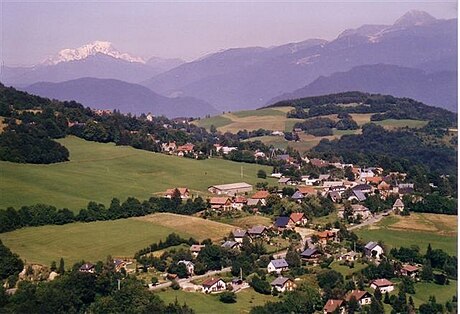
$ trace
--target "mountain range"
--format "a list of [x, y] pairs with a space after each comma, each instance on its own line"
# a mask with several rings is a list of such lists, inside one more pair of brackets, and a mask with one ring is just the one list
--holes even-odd
[[[62, 99], [79, 99], [84, 105], [101, 106], [126, 110], [142, 108], [148, 112], [168, 112], [168, 116], [184, 116], [186, 112], [195, 115], [212, 114], [216, 112], [258, 108], [282, 98], [300, 97], [345, 91], [349, 89], [375, 93], [387, 93], [408, 97], [453, 110], [457, 110], [457, 19], [445, 20], [436, 19], [425, 12], [410, 11], [390, 25], [364, 25], [358, 28], [345, 30], [335, 40], [310, 39], [300, 42], [267, 48], [255, 47], [229, 49], [205, 56], [191, 62], [184, 62], [179, 59], [152, 58], [147, 60], [116, 50], [110, 43], [99, 41], [74, 49], [65, 49], [37, 66], [26, 68], [3, 67], [1, 79], [3, 83], [51, 97]], [[87, 82], [89, 77], [104, 80], [92, 82], [103, 85], [101, 89], [88, 87], [85, 98], [79, 95], [82, 91], [80, 86]], [[127, 94], [131, 97], [115, 97], [100, 94], [116, 88], [108, 88], [110, 83], [127, 90], [119, 90], [120, 95]], [[175, 103], [184, 103], [184, 108], [176, 105], [160, 109], [167, 100], [177, 98]], [[142, 85], [151, 91], [152, 101], [146, 98], [147, 90], [136, 84]], [[148, 104], [155, 104], [155, 110], [151, 109]], [[181, 97], [192, 97], [185, 101]], [[160, 103], [157, 97], [164, 97]], [[199, 102], [204, 107], [198, 108]], [[192, 108], [185, 108], [186, 104]]]
[[344, 72], [338, 72], [326, 77], [322, 76], [306, 86], [290, 93], [286, 93], [272, 99], [267, 103], [270, 104], [283, 100], [294, 99], [350, 91], [363, 91], [371, 93], [389, 94], [398, 97], [406, 97], [413, 98], [425, 103], [430, 104], [447, 109], [451, 111], [457, 111], [457, 72], [451, 71], [427, 72], [420, 69], [409, 68], [392, 65], [379, 64], [375, 65], [366, 65], [355, 67], [348, 71]]
[[217, 110], [207, 102], [190, 97], [185, 97], [169, 98], [158, 94], [143, 86], [112, 79], [82, 78], [58, 83], [43, 82], [33, 84], [25, 88], [27, 92], [41, 96], [51, 98], [62, 100], [74, 100], [92, 108], [109, 109], [117, 109], [124, 113], [130, 112], [134, 114], [138, 114], [151, 112], [155, 115], [164, 115], [168, 117], [177, 117], [179, 112], [184, 117], [195, 117], [204, 116], [207, 114], [218, 114]]

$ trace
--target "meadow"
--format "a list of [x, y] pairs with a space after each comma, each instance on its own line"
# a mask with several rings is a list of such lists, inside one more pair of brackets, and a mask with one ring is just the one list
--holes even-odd
[[219, 295], [207, 295], [202, 293], [196, 292], [175, 291], [171, 289], [157, 293], [166, 303], [178, 301], [181, 304], [185, 303], [194, 309], [199, 314], [206, 313], [223, 313], [221, 314], [230, 313], [249, 313], [251, 308], [255, 306], [262, 305], [269, 301], [275, 302], [279, 299], [270, 295], [265, 295], [257, 293], [251, 288], [240, 291], [237, 294], [237, 302], [233, 304], [226, 304], [219, 301]]
[[150, 244], [166, 238], [169, 234], [174, 232], [185, 238], [193, 237], [198, 240], [209, 238], [218, 240], [229, 234], [234, 227], [229, 225], [199, 218], [190, 216], [185, 216], [167, 213], [158, 213], [143, 217], [86, 223], [75, 223], [59, 226], [29, 227], [6, 233], [0, 234], [0, 240], [14, 252], [20, 255], [20, 257], [29, 263], [36, 263], [48, 265], [53, 261], [58, 261], [62, 256], [69, 266], [82, 259], [93, 262], [104, 259], [109, 255], [116, 257], [133, 257], [134, 253]]
[[[142, 199], [147, 199], [155, 194], [157, 195], [169, 188], [180, 187], [187, 187], [196, 195], [205, 192], [210, 185], [239, 182], [243, 181], [252, 184], [261, 181], [256, 175], [259, 169], [264, 169], [267, 173], [271, 173], [271, 167], [233, 162], [214, 158], [201, 161], [145, 151], [125, 146], [116, 146], [111, 143], [105, 144], [87, 141], [71, 136], [58, 141], [70, 150], [70, 162], [45, 165], [22, 164], [0, 161], [0, 172], [2, 176], [0, 183], [0, 209], [12, 206], [17, 208], [21, 206], [42, 203], [53, 205], [61, 208], [65, 207], [75, 211], [86, 206], [90, 200], [109, 205], [111, 199], [116, 197], [123, 201], [130, 196]], [[276, 181], [269, 178], [271, 185]], [[243, 177], [240, 175], [243, 167]]]
[[255, 110], [237, 111], [239, 112], [226, 113], [222, 115], [194, 121], [194, 123], [201, 127], [204, 127], [208, 129], [213, 125], [221, 132], [229, 132], [236, 133], [240, 130], [256, 130], [261, 128], [276, 131], [292, 131], [293, 125], [297, 122], [304, 121], [301, 119], [287, 119], [286, 114], [293, 107], [282, 107], [278, 108], [274, 108]]
[[393, 216], [387, 217], [383, 219], [378, 223], [372, 226], [354, 231], [357, 235], [366, 241], [374, 241], [382, 240], [389, 250], [394, 247], [418, 245], [423, 253], [425, 251], [428, 244], [431, 243], [432, 248], [441, 249], [452, 255], [457, 255], [457, 216], [435, 214], [417, 213], [411, 213], [409, 217]]

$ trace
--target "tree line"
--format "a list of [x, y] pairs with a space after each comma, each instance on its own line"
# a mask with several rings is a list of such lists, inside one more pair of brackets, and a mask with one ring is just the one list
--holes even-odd
[[39, 204], [28, 206], [23, 206], [17, 210], [11, 207], [4, 210], [0, 210], [0, 232], [6, 232], [29, 226], [60, 225], [76, 222], [85, 222], [109, 220], [132, 217], [143, 216], [157, 212], [168, 212], [187, 215], [190, 215], [203, 210], [208, 207], [206, 202], [200, 197], [182, 202], [180, 197], [166, 198], [151, 197], [150, 199], [142, 202], [133, 197], [129, 197], [125, 202], [121, 203], [119, 199], [113, 198], [109, 207], [95, 202], [89, 202], [86, 208], [81, 209], [77, 214], [66, 208], [58, 209], [52, 205]]

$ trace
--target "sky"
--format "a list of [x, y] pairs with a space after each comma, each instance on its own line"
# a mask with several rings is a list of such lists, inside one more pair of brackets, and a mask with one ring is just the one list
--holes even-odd
[[447, 19], [458, 17], [457, 1], [410, 1], [406, 2], [394, 1], [329, 1], [317, 2], [305, 1], [275, 2], [207, 1], [203, 2], [185, 1], [180, 2], [136, 1], [22, 1], [0, 0], [1, 19], [0, 56], [5, 65], [15, 66], [36, 64], [66, 48], [76, 48], [96, 40], [109, 41], [120, 51], [145, 58], [153, 57], [182, 58], [189, 61], [210, 53], [230, 48], [256, 46], [266, 47], [305, 40], [311, 38], [334, 39], [345, 29], [358, 27], [364, 24], [391, 24], [406, 12], [413, 9], [425, 11], [437, 18]]

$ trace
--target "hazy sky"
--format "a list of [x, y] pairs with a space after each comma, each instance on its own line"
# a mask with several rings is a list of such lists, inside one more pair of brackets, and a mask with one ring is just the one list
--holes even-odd
[[1, 0], [1, 41], [0, 54], [5, 65], [23, 65], [41, 62], [47, 57], [64, 48], [75, 48], [95, 40], [111, 41], [118, 50], [146, 58], [153, 56], [166, 57], [179, 57], [189, 60], [226, 48], [254, 46], [271, 46], [313, 38], [333, 39], [345, 29], [358, 27], [363, 24], [391, 24], [404, 13], [412, 9], [424, 10], [437, 18], [457, 18], [457, 1], [431, 1], [426, 2], [370, 1], [310, 2], [306, 1], [286, 2], [263, 2], [259, 1], [245, 2], [218, 2], [214, 1], [200, 2], [185, 1], [172, 3], [148, 1], [137, 2], [133, 1], [80, 1], [76, 2], [38, 1], [15, 1]]

